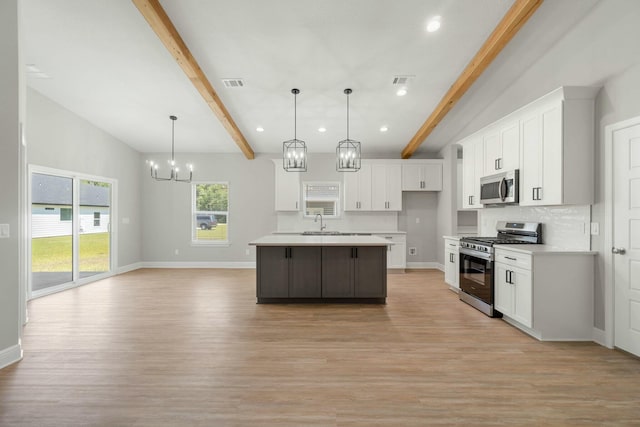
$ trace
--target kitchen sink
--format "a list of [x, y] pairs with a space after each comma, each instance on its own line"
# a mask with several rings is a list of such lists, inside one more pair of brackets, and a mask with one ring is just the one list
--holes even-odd
[[305, 235], [350, 235], [350, 233], [344, 233], [336, 231], [304, 231], [304, 232], [300, 234]]
[[334, 236], [369, 236], [372, 234], [370, 233], [350, 233], [335, 231], [306, 231], [300, 234], [303, 235], [316, 235], [323, 236], [321, 235]]

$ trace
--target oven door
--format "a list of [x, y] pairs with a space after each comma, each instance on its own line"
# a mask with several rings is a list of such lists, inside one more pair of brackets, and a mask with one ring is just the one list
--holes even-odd
[[462, 291], [492, 306], [494, 301], [493, 282], [493, 276], [494, 262], [490, 256], [486, 257], [479, 255], [473, 254], [465, 249], [460, 248], [459, 279], [459, 284]]

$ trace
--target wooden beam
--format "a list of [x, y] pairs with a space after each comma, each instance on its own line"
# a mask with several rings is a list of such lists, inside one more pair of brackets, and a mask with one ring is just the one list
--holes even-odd
[[158, 0], [132, 0], [136, 6], [195, 87], [201, 95], [232, 138], [248, 159], [253, 159], [255, 154], [214, 89], [164, 10]]
[[544, 0], [516, 0], [512, 6], [477, 53], [445, 95], [435, 109], [403, 150], [401, 156], [405, 159], [411, 157], [418, 148], [484, 71], [533, 14]]

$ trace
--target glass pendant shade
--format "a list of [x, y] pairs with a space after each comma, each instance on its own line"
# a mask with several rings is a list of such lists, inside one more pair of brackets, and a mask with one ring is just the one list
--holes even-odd
[[339, 172], [357, 172], [361, 166], [361, 142], [349, 138], [349, 96], [353, 91], [350, 89], [345, 89], [344, 92], [347, 96], [347, 138], [339, 142], [336, 151], [336, 170]]
[[283, 142], [283, 168], [288, 172], [306, 172], [307, 168], [307, 153], [306, 144], [304, 141], [297, 139], [297, 95], [301, 92], [295, 88], [290, 91], [294, 96], [294, 139]]

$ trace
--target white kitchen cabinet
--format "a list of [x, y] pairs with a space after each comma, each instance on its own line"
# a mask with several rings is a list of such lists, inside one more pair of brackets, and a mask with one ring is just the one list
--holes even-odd
[[459, 289], [459, 239], [446, 238], [444, 239], [445, 251], [445, 260], [444, 258], [445, 266], [444, 268], [445, 272], [444, 280], [453, 290], [458, 291]]
[[594, 151], [593, 118], [594, 113], [593, 98], [588, 97], [578, 88], [569, 88], [565, 91], [555, 91], [542, 101], [538, 102], [522, 117], [522, 158], [520, 196], [520, 206], [578, 204], [593, 204]]
[[282, 164], [282, 160], [273, 160], [275, 167], [275, 211], [300, 211], [300, 174], [296, 172], [288, 172], [283, 169]]
[[490, 175], [504, 171], [519, 169], [520, 159], [520, 125], [518, 121], [512, 121], [507, 124], [493, 127], [485, 134], [484, 138], [483, 167], [484, 171], [483, 176]]
[[402, 163], [402, 191], [442, 191], [443, 160], [415, 161], [407, 160]]
[[377, 236], [384, 238], [390, 241], [392, 244], [387, 247], [387, 269], [400, 269], [404, 270], [406, 267], [406, 235], [402, 234], [377, 234]]
[[378, 163], [371, 164], [372, 188], [372, 210], [377, 211], [402, 211], [402, 175], [401, 164], [391, 163], [392, 164]]
[[463, 208], [468, 209], [475, 209], [482, 208], [480, 201], [480, 179], [483, 175], [483, 138], [476, 136], [463, 142]]
[[[532, 279], [531, 270], [523, 269], [513, 265], [517, 263], [507, 263], [495, 261], [495, 308], [505, 316], [510, 317], [528, 328], [532, 328], [532, 301], [533, 297], [532, 288]], [[509, 258], [524, 257], [530, 257], [529, 255], [515, 254], [505, 255]]]
[[354, 172], [344, 172], [344, 211], [369, 211], [372, 209], [371, 200], [372, 194], [371, 165], [362, 162], [360, 171]]
[[495, 296], [494, 301], [495, 309], [502, 313], [504, 320], [540, 340], [580, 340], [591, 341], [593, 332], [594, 252], [585, 252], [555, 251], [540, 245], [532, 245], [533, 249], [528, 253], [517, 246], [495, 245]]

